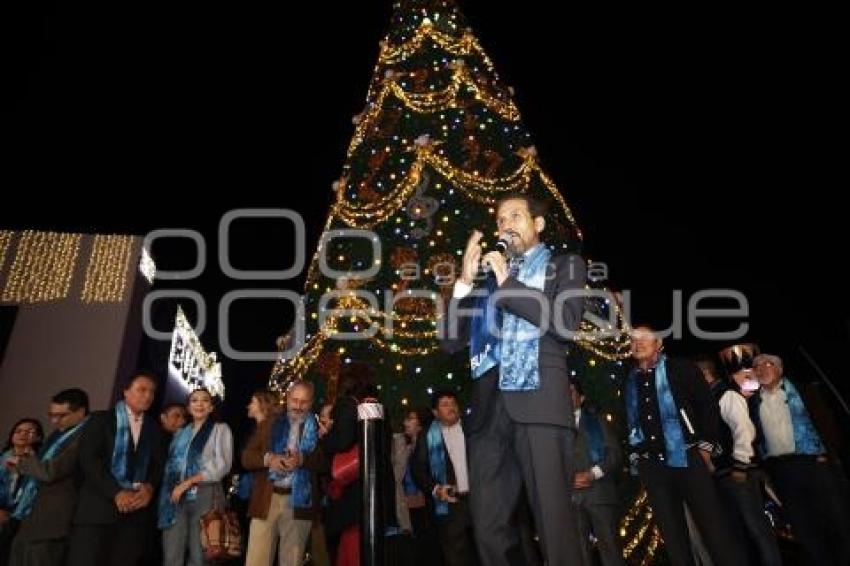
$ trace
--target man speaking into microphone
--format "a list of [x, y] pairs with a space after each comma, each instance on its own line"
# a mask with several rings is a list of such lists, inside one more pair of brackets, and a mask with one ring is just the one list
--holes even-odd
[[[571, 332], [578, 328], [583, 312], [586, 269], [584, 260], [576, 254], [554, 255], [539, 239], [545, 225], [546, 204], [524, 194], [510, 194], [498, 202], [497, 228], [507, 247], [506, 254], [494, 250], [482, 256], [480, 230], [471, 233], [463, 258], [462, 271], [441, 328], [441, 348], [452, 353], [469, 346], [472, 387], [470, 416], [465, 424], [470, 462], [470, 507], [480, 559], [487, 566], [525, 564], [517, 527], [512, 520], [524, 484], [546, 562], [551, 566], [583, 563], [575, 516], [571, 509], [572, 470], [571, 458], [575, 424], [568, 379], [567, 356]], [[477, 277], [482, 266], [487, 272], [486, 277]]]

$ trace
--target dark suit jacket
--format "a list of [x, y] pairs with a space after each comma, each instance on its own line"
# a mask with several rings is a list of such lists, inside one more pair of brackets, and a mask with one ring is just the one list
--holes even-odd
[[[667, 357], [666, 372], [670, 389], [679, 413], [679, 419], [685, 440], [689, 444], [693, 443], [708, 451], [716, 450], [720, 444], [720, 423], [721, 419], [718, 404], [714, 399], [700, 369], [688, 359]], [[633, 452], [641, 453], [643, 448], [639, 446], [629, 448]], [[682, 416], [682, 410], [688, 417], [687, 422]], [[630, 373], [628, 379], [634, 379], [634, 374]], [[689, 422], [694, 432], [688, 426]]]
[[63, 450], [44, 463], [36, 455], [21, 459], [17, 469], [23, 474], [35, 478], [40, 484], [31, 512], [21, 523], [17, 535], [23, 540], [32, 541], [64, 538], [68, 536], [77, 499], [76, 474], [80, 444], [83, 431], [78, 431], [75, 438], [65, 446]]
[[[569, 337], [557, 333], [556, 318], [561, 329], [574, 330], [578, 328], [584, 312], [584, 298], [578, 295], [556, 304], [557, 297], [563, 292], [574, 292], [584, 288], [586, 277], [586, 267], [584, 259], [575, 254], [553, 256], [549, 262], [554, 266], [554, 276], [546, 279], [543, 291], [528, 287], [513, 277], [509, 277], [499, 289], [512, 292], [523, 291], [527, 296], [503, 297], [496, 302], [498, 306], [540, 327], [542, 322], [543, 308], [547, 309], [549, 324], [546, 333], [540, 337], [539, 352], [540, 388], [534, 391], [522, 392], [502, 392], [498, 390], [498, 366], [474, 382], [471, 399], [472, 409], [466, 432], [473, 433], [483, 425], [483, 413], [491, 404], [495, 395], [501, 394], [510, 417], [517, 422], [533, 424], [547, 424], [575, 428], [570, 396], [567, 361]], [[457, 315], [457, 309], [473, 309], [475, 300], [471, 295], [460, 299], [451, 299], [446, 315], [441, 318], [441, 347], [451, 354], [469, 346], [469, 317], [459, 317], [455, 338], [448, 333], [448, 319]]]
[[[427, 436], [427, 430], [423, 430], [419, 437], [412, 456], [411, 472], [413, 476], [414, 481], [429, 501], [433, 504], [433, 490], [439, 484], [432, 476], [430, 464], [430, 457]], [[456, 476], [450, 456], [444, 442], [443, 447], [444, 457], [446, 464], [446, 473], [447, 479], [446, 483], [450, 485], [456, 485]]]
[[[157, 419], [145, 413], [139, 443], [148, 442], [152, 450], [145, 483], [150, 483], [154, 489], [154, 495], [149, 504], [144, 508], [129, 514], [119, 514], [113, 498], [122, 488], [111, 474], [111, 464], [117, 425], [114, 410], [94, 412], [80, 438], [79, 461], [80, 488], [77, 506], [72, 523], [85, 525], [112, 524], [123, 520], [143, 523], [147, 521], [152, 521], [156, 511], [156, 495], [162, 479], [164, 456], [161, 451], [160, 427]], [[135, 449], [130, 441], [130, 448]]]
[[[254, 481], [247, 513], [248, 517], [266, 520], [268, 514], [274, 487], [268, 476], [268, 469], [264, 464], [264, 455], [271, 451], [272, 441], [271, 437], [274, 419], [266, 419], [258, 425], [241, 455], [241, 463], [247, 473], [254, 473]], [[307, 509], [297, 508], [293, 510], [295, 518], [301, 520], [309, 520], [313, 518], [319, 509], [321, 497], [318, 487], [318, 475], [327, 472], [329, 468], [321, 446], [319, 444], [314, 451], [304, 455], [303, 468], [310, 472], [312, 491], [312, 507]], [[284, 414], [277, 418], [288, 418]]]
[[[617, 478], [621, 470], [622, 462], [622, 451], [618, 439], [601, 415], [597, 415], [600, 421], [603, 435], [604, 449], [604, 457], [602, 462], [598, 464], [605, 476], [593, 482], [590, 488], [576, 489], [574, 495], [587, 503], [610, 504], [619, 504], [619, 498], [617, 492]], [[574, 471], [578, 472], [590, 470], [593, 465], [590, 459], [587, 425], [583, 414], [579, 422], [578, 432], [574, 446]]]

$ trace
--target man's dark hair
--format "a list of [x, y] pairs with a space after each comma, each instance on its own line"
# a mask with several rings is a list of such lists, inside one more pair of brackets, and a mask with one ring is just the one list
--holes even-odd
[[185, 403], [174, 402], [170, 402], [164, 406], [161, 411], [161, 414], [167, 414], [171, 409], [177, 408], [184, 412], [184, 416], [186, 412], [186, 407]]
[[52, 403], [61, 404], [67, 404], [71, 412], [76, 411], [82, 407], [87, 415], [89, 412], [89, 399], [87, 394], [84, 390], [77, 388], [69, 388], [61, 391], [53, 396], [51, 400]]
[[436, 409], [438, 405], [440, 400], [447, 397], [452, 398], [458, 403], [458, 398], [456, 393], [451, 390], [440, 390], [435, 392], [432, 396], [432, 401], [431, 405], [432, 409]]
[[147, 379], [153, 383], [157, 388], [159, 384], [159, 379], [153, 372], [146, 370], [141, 370], [134, 372], [131, 376], [126, 382], [124, 386], [124, 391], [130, 388], [136, 380], [141, 379]]
[[532, 219], [538, 217], [546, 217], [549, 208], [548, 203], [533, 196], [525, 193], [515, 192], [511, 192], [501, 197], [497, 202], [497, 208], [502, 205], [505, 201], [516, 199], [525, 201], [526, 203]]

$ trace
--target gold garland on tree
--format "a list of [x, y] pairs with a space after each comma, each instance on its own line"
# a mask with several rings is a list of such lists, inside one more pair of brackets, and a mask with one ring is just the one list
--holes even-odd
[[419, 51], [426, 40], [430, 40], [435, 44], [455, 56], [464, 56], [472, 54], [476, 54], [481, 57], [489, 71], [494, 72], [494, 65], [486, 54], [471, 30], [466, 28], [459, 40], [436, 29], [430, 20], [425, 19], [415, 32], [413, 37], [405, 42], [396, 46], [392, 46], [385, 40], [381, 42], [379, 60], [381, 64], [390, 65], [399, 63], [414, 55]]
[[[623, 550], [623, 557], [627, 560], [632, 557], [642, 542], [646, 542], [645, 550], [640, 562], [641, 566], [651, 564], [658, 548], [662, 542], [659, 529], [652, 521], [653, 513], [648, 501], [646, 490], [641, 490], [629, 510], [620, 522], [620, 537], [624, 539]], [[631, 533], [631, 538], [626, 542], [624, 541]], [[635, 529], [631, 528], [633, 523], [637, 525]]]
[[356, 127], [347, 152], [349, 159], [366, 138], [367, 134], [383, 111], [387, 99], [391, 94], [409, 110], [418, 113], [435, 113], [462, 107], [458, 97], [460, 93], [469, 93], [474, 99], [505, 119], [511, 121], [520, 121], [520, 113], [511, 100], [506, 102], [499, 97], [491, 94], [474, 80], [464, 66], [460, 65], [453, 70], [450, 84], [442, 91], [423, 93], [407, 93], [399, 83], [401, 77], [391, 71], [382, 81], [382, 87], [375, 101], [368, 104], [368, 110], [355, 117]]

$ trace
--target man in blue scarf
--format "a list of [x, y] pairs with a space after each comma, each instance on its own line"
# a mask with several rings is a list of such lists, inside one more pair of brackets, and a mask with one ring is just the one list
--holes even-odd
[[248, 515], [251, 519], [246, 555], [246, 564], [271, 564], [276, 552], [280, 566], [298, 565], [302, 563], [313, 520], [319, 508], [318, 473], [326, 469], [327, 463], [319, 444], [319, 423], [312, 411], [314, 387], [310, 381], [295, 381], [286, 392], [286, 412], [276, 418], [262, 421], [257, 432], [251, 439], [242, 454], [242, 464], [246, 471], [255, 473]]
[[627, 377], [623, 392], [625, 401], [628, 427], [629, 460], [637, 467], [638, 475], [646, 490], [655, 520], [660, 528], [667, 554], [673, 564], [694, 565], [684, 508], [686, 504], [715, 564], [747, 564], [746, 555], [730, 527], [725, 508], [721, 504], [711, 474], [712, 466], [710, 457], [719, 451], [718, 430], [720, 419], [719, 410], [699, 369], [690, 360], [669, 358], [662, 351], [662, 341], [649, 326], [636, 326], [632, 335], [632, 354], [635, 364]]
[[69, 566], [133, 566], [142, 564], [146, 545], [160, 543], [149, 539], [152, 523], [156, 520], [155, 505], [150, 503], [163, 477], [163, 460], [158, 419], [146, 413], [154, 400], [157, 379], [152, 373], [140, 372], [131, 377], [123, 392], [123, 399], [111, 410], [92, 413], [80, 440], [79, 459], [80, 485], [78, 502], [73, 518], [68, 562]]
[[447, 390], [435, 392], [432, 402], [434, 418], [427, 431], [423, 431], [412, 456], [411, 469], [415, 483], [429, 497], [430, 505], [437, 523], [438, 534], [443, 554], [443, 563], [447, 566], [473, 566], [477, 563], [468, 500], [470, 492], [466, 444], [456, 393]]
[[[501, 239], [507, 242], [507, 258], [497, 251], [483, 254], [480, 231], [474, 231], [468, 242], [463, 259], [462, 271], [440, 328], [441, 346], [450, 353], [469, 347], [472, 378], [471, 413], [466, 427], [470, 467], [470, 506], [480, 558], [485, 565], [525, 564], [519, 531], [512, 522], [524, 484], [543, 552], [549, 565], [580, 564], [582, 555], [571, 497], [573, 471], [571, 465], [575, 425], [569, 392], [567, 360], [568, 344], [583, 315], [586, 266], [583, 258], [574, 254], [553, 255], [539, 238], [545, 227], [546, 205], [526, 194], [509, 194], [498, 203], [496, 220]], [[477, 276], [482, 264], [489, 272], [485, 278]]]
[[850, 564], [850, 521], [848, 517], [846, 483], [829, 454], [813, 418], [814, 397], [804, 397], [790, 379], [784, 375], [782, 360], [777, 356], [762, 353], [753, 360], [753, 371], [762, 388], [750, 400], [750, 413], [757, 430], [756, 444], [764, 465], [774, 484], [789, 520], [795, 537], [804, 548], [813, 564], [833, 565]]
[[89, 403], [87, 394], [80, 389], [67, 389], [58, 393], [52, 398], [49, 411], [50, 420], [56, 428], [46, 441], [37, 455], [23, 457], [15, 463], [17, 470], [24, 478], [21, 493], [13, 513], [14, 517], [21, 522], [12, 546], [10, 564], [18, 566], [32, 564], [61, 566], [64, 562], [73, 513], [77, 497], [75, 474], [77, 466], [81, 432], [87, 419]]

